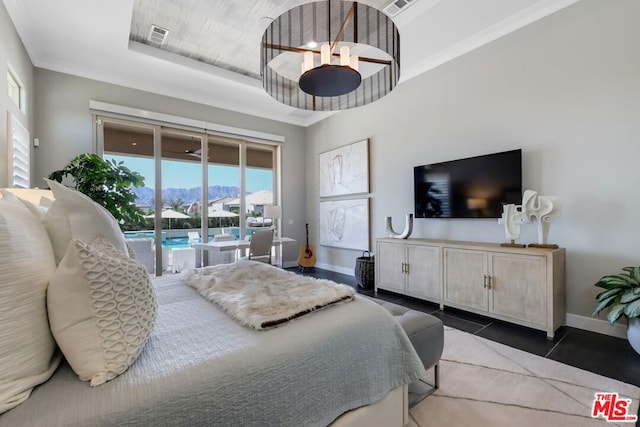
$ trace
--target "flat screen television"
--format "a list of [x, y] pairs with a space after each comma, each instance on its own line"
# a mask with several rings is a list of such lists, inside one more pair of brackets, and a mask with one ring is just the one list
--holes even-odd
[[504, 204], [521, 204], [522, 196], [522, 170], [521, 149], [450, 161], [419, 166], [414, 167], [414, 182], [415, 218], [501, 218]]

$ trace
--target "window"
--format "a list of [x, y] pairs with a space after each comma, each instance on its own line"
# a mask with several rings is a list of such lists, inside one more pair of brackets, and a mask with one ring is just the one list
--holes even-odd
[[[133, 189], [137, 198], [136, 203], [145, 213], [147, 220], [142, 224], [124, 224], [125, 237], [153, 237], [167, 253], [167, 266], [173, 261], [173, 250], [191, 247], [191, 241], [211, 241], [217, 234], [231, 234], [237, 239], [242, 239], [257, 227], [264, 227], [263, 211], [265, 205], [279, 204], [277, 181], [278, 161], [278, 145], [266, 142], [248, 141], [244, 138], [199, 130], [190, 130], [106, 116], [96, 116], [97, 151], [107, 160], [116, 160], [145, 177], [145, 187]], [[153, 213], [162, 209], [160, 229]], [[164, 269], [164, 260], [162, 268], [155, 267], [158, 275]]]
[[7, 71], [8, 93], [9, 96], [20, 109], [20, 110], [24, 111], [24, 90], [23, 86], [19, 83], [18, 79], [10, 72], [12, 71]]
[[29, 143], [30, 139], [28, 130], [17, 120], [13, 114], [9, 113], [8, 117], [9, 139], [9, 186], [14, 187], [30, 188], [30, 148]]

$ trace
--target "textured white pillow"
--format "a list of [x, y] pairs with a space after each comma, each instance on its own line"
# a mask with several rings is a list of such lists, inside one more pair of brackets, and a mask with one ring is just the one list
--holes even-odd
[[51, 280], [47, 295], [47, 304], [51, 331], [69, 364], [82, 380], [91, 382], [91, 386], [97, 386], [125, 372], [141, 352], [151, 332], [157, 313], [155, 293], [145, 267], [116, 248], [106, 239], [99, 237], [89, 244], [73, 239]]
[[16, 199], [17, 200], [30, 210], [33, 215], [40, 221], [42, 221], [47, 209], [44, 207], [36, 204], [17, 195], [8, 189], [0, 189], [0, 195], [5, 198], [15, 203]]
[[49, 234], [55, 255], [56, 263], [59, 264], [66, 251], [71, 239], [78, 239], [89, 243], [98, 236], [102, 236], [112, 243], [116, 248], [126, 254], [127, 252], [124, 236], [115, 218], [103, 207], [96, 203], [87, 196], [75, 190], [66, 187], [58, 182], [46, 180], [53, 193], [55, 198], [44, 217], [43, 222]]
[[48, 236], [42, 224], [15, 196], [5, 195], [0, 201], [0, 414], [16, 406], [28, 398], [34, 386], [46, 381], [54, 372], [60, 360], [60, 356], [50, 331], [46, 311], [46, 293], [49, 280], [55, 270], [54, 256]]

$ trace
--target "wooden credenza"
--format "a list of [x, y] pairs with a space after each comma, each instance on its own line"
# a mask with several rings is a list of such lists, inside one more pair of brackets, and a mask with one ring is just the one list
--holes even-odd
[[377, 240], [375, 290], [383, 289], [438, 303], [442, 307], [453, 307], [545, 331], [548, 339], [553, 339], [556, 328], [565, 324], [565, 249], [516, 248], [504, 247], [494, 243], [486, 243], [420, 239], [398, 239], [385, 238]]

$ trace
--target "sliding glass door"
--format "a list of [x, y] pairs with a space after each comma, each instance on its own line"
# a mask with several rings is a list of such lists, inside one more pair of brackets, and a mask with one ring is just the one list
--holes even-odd
[[149, 270], [159, 275], [172, 268], [174, 250], [189, 247], [194, 243], [211, 241], [219, 234], [233, 235], [235, 239], [243, 239], [257, 229], [263, 227], [279, 226], [280, 216], [271, 212], [269, 218], [265, 218], [265, 206], [280, 205], [277, 189], [278, 147], [217, 134], [175, 128], [117, 118], [96, 116], [97, 152], [106, 158], [116, 160], [145, 177], [145, 186], [134, 190], [137, 196], [137, 204], [143, 211], [146, 218], [143, 224], [124, 224], [123, 228], [126, 238], [153, 238], [154, 267]]
[[245, 210], [247, 217], [247, 234], [250, 234], [257, 229], [274, 225], [274, 218], [265, 217], [265, 206], [277, 205], [274, 192], [274, 175], [273, 171], [274, 157], [274, 149], [270, 146], [263, 146], [247, 143], [246, 152], [245, 183], [246, 187], [245, 198]]
[[240, 195], [240, 143], [236, 140], [208, 134], [207, 193], [208, 204], [207, 211], [209, 233], [210, 239], [219, 234], [231, 234], [237, 239], [241, 238], [242, 232], [240, 221], [239, 199]]
[[162, 243], [167, 265], [163, 265], [163, 270], [169, 269], [174, 272], [178, 272], [185, 266], [190, 265], [177, 258], [193, 257], [189, 252], [181, 254], [181, 249], [190, 248], [192, 244], [201, 242], [203, 234], [202, 221], [202, 208], [203, 198], [201, 153], [204, 136], [200, 133], [162, 127], [161, 137], [161, 157], [162, 209], [161, 213], [162, 225]]
[[[145, 265], [150, 273], [161, 274], [163, 263], [162, 256], [156, 258], [155, 253], [162, 253], [162, 245], [156, 234], [156, 229], [161, 230], [161, 221], [155, 221], [154, 213], [162, 204], [156, 205], [156, 174], [157, 167], [155, 159], [156, 146], [160, 140], [160, 127], [146, 124], [107, 117], [98, 117], [96, 121], [97, 127], [97, 142], [104, 159], [115, 161], [142, 175], [144, 179], [144, 186], [133, 190], [137, 196], [136, 204], [142, 211], [145, 218], [142, 223], [126, 223], [121, 225], [126, 239], [129, 245], [134, 251], [138, 260]], [[165, 264], [168, 262], [165, 255]]]

